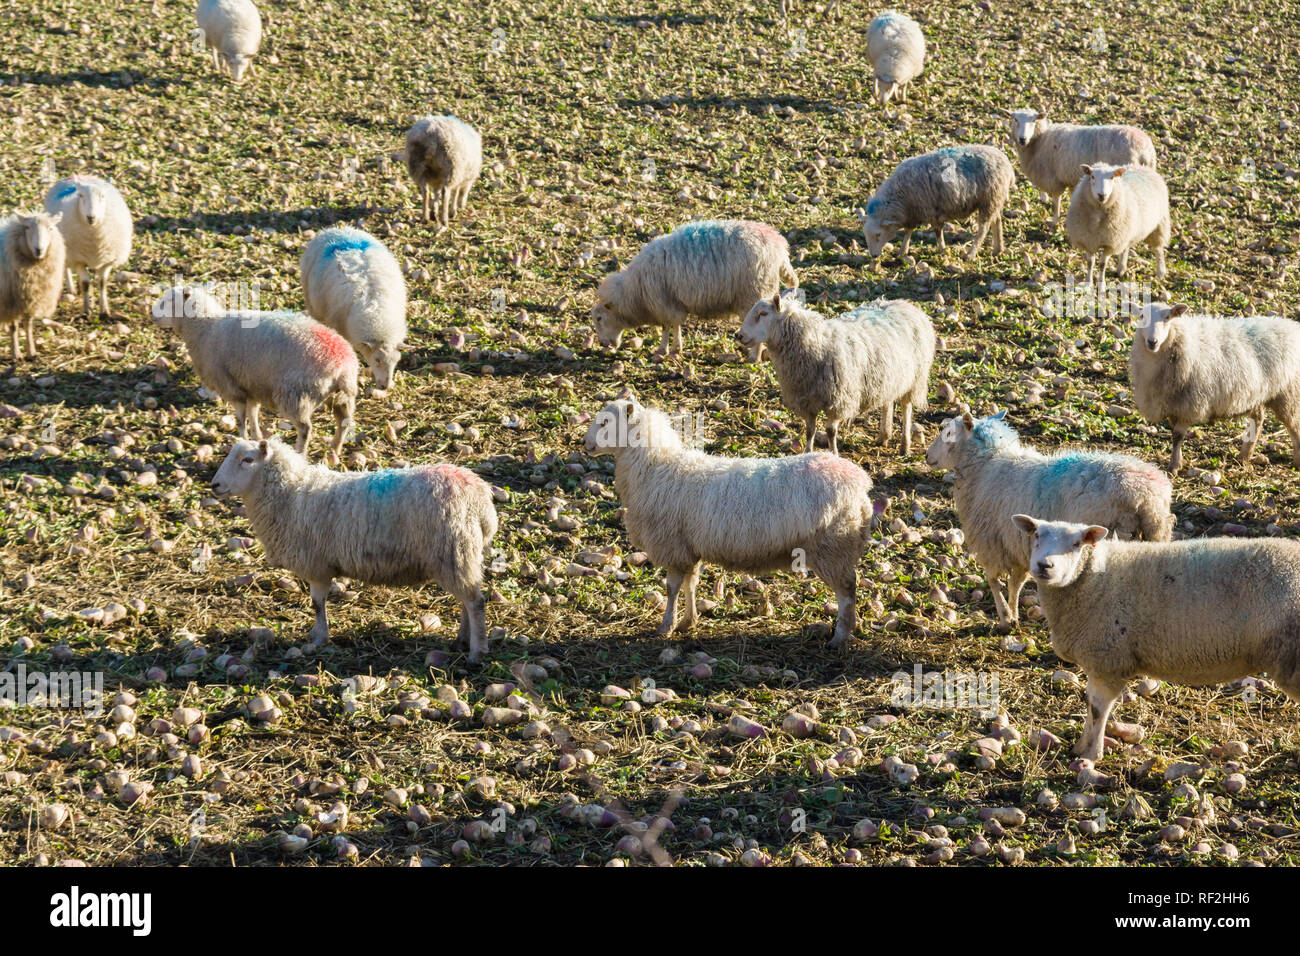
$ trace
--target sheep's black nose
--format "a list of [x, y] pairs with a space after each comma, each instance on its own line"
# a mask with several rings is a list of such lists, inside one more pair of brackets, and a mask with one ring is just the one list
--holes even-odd
[[1037, 567], [1039, 576], [1044, 576], [1048, 573], [1050, 569], [1047, 563], [1043, 561], [1039, 561]]

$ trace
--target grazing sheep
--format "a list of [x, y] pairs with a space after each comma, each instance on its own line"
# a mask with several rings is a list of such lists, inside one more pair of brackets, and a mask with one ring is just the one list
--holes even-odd
[[1062, 197], [1079, 181], [1079, 170], [1082, 165], [1103, 163], [1118, 166], [1145, 166], [1155, 170], [1157, 164], [1155, 148], [1150, 136], [1137, 127], [1126, 125], [1108, 125], [1086, 126], [1064, 123], [1053, 123], [1043, 112], [1027, 109], [1011, 111], [1003, 109], [1010, 120], [1010, 134], [1025, 178], [1054, 201], [1053, 214], [1048, 231], [1053, 231], [1060, 225]]
[[879, 187], [859, 215], [869, 253], [875, 257], [902, 229], [904, 238], [900, 254], [907, 254], [912, 232], [918, 226], [929, 224], [936, 230], [938, 249], [944, 249], [943, 224], [976, 215], [978, 231], [966, 259], [973, 260], [992, 227], [993, 231], [993, 252], [1000, 255], [1003, 247], [1002, 212], [1015, 181], [1010, 161], [1001, 150], [985, 145], [968, 145], [940, 149], [903, 161]]
[[19, 342], [19, 326], [25, 323], [28, 358], [34, 357], [36, 352], [34, 326], [36, 319], [54, 316], [64, 277], [65, 247], [59, 228], [60, 217], [46, 214], [18, 212], [0, 222], [0, 329], [6, 326], [10, 329], [12, 361], [16, 364], [20, 357]]
[[929, 317], [917, 306], [901, 300], [871, 302], [831, 320], [778, 295], [753, 305], [736, 336], [744, 346], [767, 345], [785, 406], [805, 421], [805, 452], [812, 452], [818, 414], [825, 413], [830, 450], [838, 455], [838, 427], [867, 410], [880, 410], [882, 443], [892, 436], [894, 402], [902, 402], [902, 455], [909, 455], [913, 409], [926, 410], [928, 383], [935, 347], [935, 333]]
[[1300, 466], [1300, 324], [1281, 317], [1218, 318], [1186, 314], [1189, 307], [1157, 302], [1143, 308], [1130, 353], [1129, 370], [1134, 400], [1144, 419], [1156, 424], [1169, 419], [1173, 433], [1170, 472], [1176, 474], [1182, 470], [1182, 445], [1190, 426], [1234, 417], [1249, 416], [1241, 451], [1243, 461], [1249, 466], [1262, 431], [1265, 407], [1274, 412], [1292, 436], [1294, 462]]
[[159, 327], [175, 329], [183, 339], [201, 382], [234, 406], [241, 438], [262, 436], [259, 420], [260, 405], [268, 405], [293, 423], [297, 431], [297, 452], [305, 453], [310, 439], [312, 414], [323, 404], [331, 405], [337, 428], [327, 460], [335, 465], [353, 420], [357, 388], [358, 363], [355, 352], [338, 333], [298, 312], [227, 311], [207, 289], [187, 285], [168, 290], [153, 305], [152, 314]]
[[1099, 285], [1105, 287], [1105, 266], [1109, 256], [1118, 256], [1117, 276], [1124, 277], [1130, 250], [1141, 243], [1153, 250], [1157, 266], [1157, 278], [1163, 279], [1166, 273], [1165, 248], [1169, 243], [1171, 228], [1167, 186], [1162, 176], [1150, 168], [1085, 164], [1071, 199], [1066, 221], [1067, 234], [1071, 244], [1086, 253], [1088, 268], [1087, 283], [1092, 284], [1096, 259], [1100, 254]]
[[778, 231], [761, 223], [736, 220], [704, 220], [689, 222], [643, 246], [623, 270], [606, 276], [600, 284], [591, 315], [599, 342], [610, 349], [619, 347], [624, 330], [645, 325], [661, 326], [663, 332], [656, 356], [681, 353], [683, 324], [691, 314], [705, 319], [744, 316], [755, 302], [774, 295], [784, 286], [798, 286], [798, 276], [790, 262], [788, 241]]
[[868, 59], [872, 66], [874, 77], [874, 94], [881, 106], [886, 106], [896, 93], [900, 102], [905, 102], [908, 85], [923, 72], [926, 46], [923, 34], [916, 21], [892, 9], [878, 15], [871, 21], [868, 31]]
[[[926, 453], [929, 466], [954, 472], [953, 498], [967, 548], [981, 566], [992, 590], [1000, 627], [1006, 629], [1019, 619], [1019, 594], [1030, 571], [1028, 544], [1005, 519], [1009, 513], [1030, 512], [1057, 520], [1103, 523], [1125, 536], [1168, 541], [1175, 521], [1170, 509], [1173, 486], [1157, 467], [1127, 455], [1068, 450], [1048, 456], [1020, 443], [1016, 433], [1001, 420], [1001, 414], [976, 421], [968, 414], [948, 420]], [[1000, 581], [1007, 577], [1005, 597]]]
[[465, 207], [470, 190], [480, 175], [482, 167], [482, 152], [481, 135], [476, 129], [454, 116], [439, 116], [427, 115], [418, 119], [408, 131], [406, 139], [406, 158], [409, 174], [422, 192], [424, 221], [431, 219], [431, 192], [438, 192], [438, 222], [444, 226]]
[[800, 561], [835, 591], [839, 609], [831, 647], [837, 647], [856, 630], [856, 567], [869, 537], [872, 515], [871, 480], [861, 468], [837, 456], [822, 453], [778, 458], [727, 458], [686, 448], [665, 413], [622, 399], [607, 406], [590, 425], [584, 440], [588, 454], [613, 453], [616, 464], [615, 485], [622, 503], [630, 541], [668, 572], [668, 601], [659, 633], [666, 636], [674, 630], [678, 594], [685, 589], [685, 627], [692, 627], [696, 619], [695, 593], [702, 560], [728, 569], [753, 573], [795, 567]]
[[277, 439], [236, 441], [211, 485], [218, 496], [242, 496], [250, 524], [265, 551], [268, 564], [286, 568], [308, 582], [316, 621], [308, 637], [318, 645], [330, 640], [325, 605], [334, 578], [345, 577], [373, 584], [407, 586], [434, 580], [461, 602], [458, 645], [470, 648], [470, 662], [478, 662], [487, 650], [482, 562], [499, 525], [490, 489], [477, 474], [450, 464], [343, 474], [311, 463]]
[[73, 274], [77, 274], [84, 289], [85, 316], [91, 317], [91, 271], [98, 285], [98, 303], [100, 314], [106, 317], [110, 315], [108, 287], [112, 270], [125, 264], [131, 252], [133, 233], [133, 221], [129, 210], [119, 191], [110, 183], [95, 176], [73, 176], [59, 181], [52, 186], [45, 199], [46, 212], [61, 215], [59, 226], [67, 250], [66, 263], [69, 293], [76, 295]]
[[405, 282], [397, 262], [383, 243], [362, 230], [346, 227], [338, 227], [323, 231], [309, 243], [301, 259], [300, 271], [307, 311], [317, 320], [344, 335], [371, 369], [377, 389], [386, 390], [394, 379], [407, 331], [406, 319], [407, 293]]
[[234, 82], [238, 83], [253, 72], [254, 59], [259, 52], [262, 35], [262, 22], [258, 9], [251, 0], [199, 0], [196, 10], [196, 18], [204, 45], [212, 51], [214, 65], [218, 71], [228, 70]]
[[1083, 735], [1073, 752], [1094, 761], [1101, 760], [1107, 721], [1128, 680], [1140, 675], [1192, 686], [1214, 685], [1265, 671], [1291, 699], [1300, 699], [1300, 544], [1286, 540], [1196, 539], [1156, 544], [1107, 540], [1107, 527], [1014, 515], [1014, 527], [1030, 537], [1031, 568], [1050, 627], [1053, 650], [1061, 658], [1078, 664], [1087, 676], [1088, 711]]

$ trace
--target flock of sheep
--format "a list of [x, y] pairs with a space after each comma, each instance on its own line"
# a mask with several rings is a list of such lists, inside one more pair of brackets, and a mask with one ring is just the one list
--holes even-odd
[[[839, 430], [867, 411], [879, 412], [882, 442], [894, 431], [894, 403], [901, 403], [901, 455], [911, 455], [913, 412], [925, 410], [936, 341], [930, 318], [910, 301], [876, 301], [832, 319], [802, 306], [786, 238], [761, 222], [691, 221], [647, 243], [626, 267], [601, 281], [591, 313], [597, 340], [614, 349], [629, 328], [660, 326], [659, 356], [680, 353], [687, 320], [741, 318], [736, 336], [755, 362], [770, 357], [785, 405], [805, 423], [803, 454], [780, 458], [722, 457], [688, 447], [665, 412], [620, 399], [596, 414], [584, 438], [587, 453], [615, 456], [615, 483], [631, 544], [667, 573], [668, 597], [660, 634], [694, 624], [700, 564], [753, 573], [790, 568], [796, 555], [834, 591], [839, 606], [831, 647], [843, 644], [857, 630], [856, 569], [873, 529], [872, 480], [839, 454]], [[475, 663], [487, 652], [482, 566], [497, 528], [493, 491], [476, 473], [448, 464], [348, 474], [307, 460], [313, 413], [326, 405], [336, 418], [328, 465], [336, 465], [354, 418], [360, 355], [381, 391], [393, 382], [406, 333], [406, 284], [384, 243], [357, 228], [333, 228], [316, 235], [301, 257], [301, 278], [307, 313], [230, 310], [202, 286], [173, 287], [154, 302], [153, 317], [183, 338], [199, 379], [234, 407], [240, 436], [212, 480], [216, 494], [240, 496], [268, 560], [307, 580], [316, 617], [311, 640], [328, 640], [325, 600], [336, 577], [397, 586], [436, 580], [461, 602], [459, 640]], [[1129, 456], [1076, 450], [1046, 456], [1021, 443], [1000, 415], [977, 419], [966, 413], [947, 421], [925, 454], [930, 467], [949, 470], [965, 543], [990, 580], [1000, 627], [1017, 622], [1022, 585], [1034, 578], [1058, 655], [1079, 664], [1088, 676], [1089, 719], [1077, 752], [1100, 759], [1107, 716], [1127, 681], [1139, 676], [1205, 685], [1266, 671], [1288, 695], [1300, 697], [1300, 545], [1281, 540], [1172, 540], [1171, 481], [1158, 467]], [[1300, 463], [1300, 326], [1274, 316], [1226, 319], [1189, 315], [1185, 306], [1154, 303], [1140, 314], [1129, 361], [1134, 399], [1146, 419], [1172, 423], [1174, 475], [1188, 428], [1220, 418], [1249, 417], [1242, 460], [1250, 466], [1266, 407], [1290, 430]], [[1055, 202], [1052, 227], [1060, 225], [1062, 197], [1072, 189], [1065, 231], [1100, 284], [1112, 256], [1122, 277], [1134, 247], [1151, 248], [1161, 277], [1171, 230], [1168, 196], [1150, 137], [1135, 127], [1055, 124], [1037, 110], [1009, 112], [1009, 131], [1022, 173]], [[53, 316], [64, 282], [107, 314], [109, 276], [131, 253], [132, 219], [123, 197], [108, 181], [75, 175], [50, 188], [43, 212], [16, 214], [0, 227], [0, 323], [10, 328], [14, 362], [24, 328], [28, 357], [35, 353], [34, 322]], [[976, 218], [973, 259], [991, 231], [994, 254], [1004, 249], [1002, 213], [1014, 183], [1013, 163], [1000, 148], [961, 144], [902, 161], [859, 212], [867, 248], [875, 256], [901, 233], [904, 253], [916, 228], [931, 225], [942, 249], [944, 224]], [[424, 217], [445, 224], [464, 207], [482, 166], [481, 135], [455, 116], [425, 116], [412, 125], [405, 144], [409, 172], [422, 193]], [[892, 10], [871, 21], [867, 48], [881, 105], [901, 99], [924, 67], [925, 41], [916, 22]], [[216, 64], [238, 81], [248, 75], [261, 38], [261, 20], [251, 0], [200, 0], [196, 17]], [[294, 424], [296, 448], [265, 436], [258, 415], [263, 405]], [[830, 453], [814, 451], [821, 417]]]

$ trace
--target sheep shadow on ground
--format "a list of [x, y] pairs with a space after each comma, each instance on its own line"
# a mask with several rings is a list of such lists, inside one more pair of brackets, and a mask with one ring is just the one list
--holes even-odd
[[661, 109], [675, 106], [691, 110], [703, 110], [724, 109], [759, 114], [770, 108], [780, 109], [790, 107], [801, 113], [844, 113], [850, 111], [852, 106], [830, 100], [814, 99], [800, 96], [776, 95], [743, 97], [701, 96], [686, 97], [675, 95], [668, 95], [663, 97], [634, 99], [624, 98], [618, 101], [619, 108], [637, 110], [645, 106]]
[[156, 224], [142, 230], [149, 232], [180, 232], [193, 231], [235, 235], [235, 229], [269, 229], [277, 233], [296, 233], [302, 228], [300, 223], [306, 221], [312, 229], [342, 223], [347, 224], [358, 223], [374, 213], [388, 213], [392, 211], [363, 205], [322, 206], [272, 211], [241, 211], [222, 213], [200, 212], [184, 217], [160, 217]]
[[[0, 86], [27, 85], [54, 87], [66, 87], [76, 85], [100, 89], [127, 89], [137, 91], [156, 92], [167, 91], [175, 87], [192, 85], [189, 80], [168, 76], [138, 75], [133, 71], [118, 70], [114, 71], [82, 71], [62, 73], [46, 73], [23, 74], [8, 72], [0, 72]], [[123, 81], [123, 73], [131, 73], [129, 81]]]

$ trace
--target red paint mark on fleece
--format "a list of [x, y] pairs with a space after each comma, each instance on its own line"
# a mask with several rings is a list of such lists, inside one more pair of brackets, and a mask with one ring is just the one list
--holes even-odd
[[838, 455], [819, 453], [812, 456], [808, 464], [808, 469], [813, 473], [837, 482], [858, 483], [867, 477], [863, 469]]
[[766, 241], [784, 247], [788, 246], [787, 240], [782, 234], [772, 227], [764, 223], [754, 222], [748, 224]]
[[337, 367], [357, 364], [357, 357], [351, 346], [343, 337], [333, 330], [323, 325], [317, 324], [312, 329], [312, 333], [323, 356], [331, 367]]
[[483, 480], [480, 476], [466, 469], [450, 464], [444, 463], [433, 466], [428, 469], [431, 473], [459, 487], [467, 487], [482, 484]]
[[1131, 466], [1127, 470], [1132, 477], [1138, 481], [1146, 483], [1157, 488], [1172, 487], [1170, 480], [1166, 474], [1159, 468], [1148, 463], [1143, 463]]

